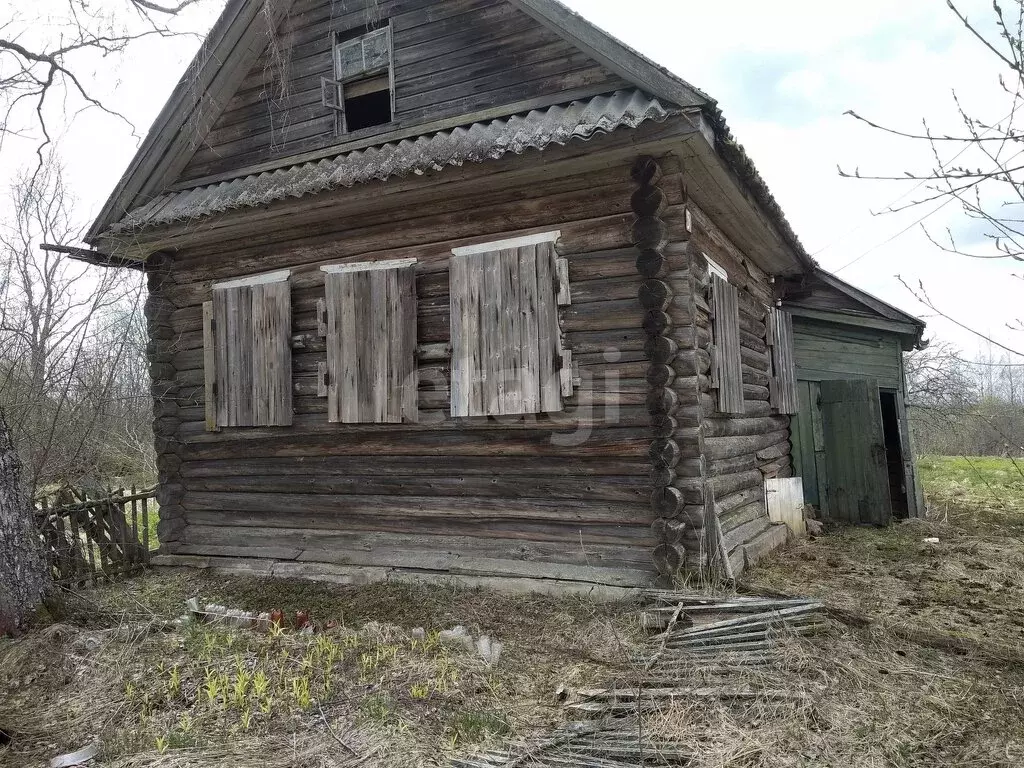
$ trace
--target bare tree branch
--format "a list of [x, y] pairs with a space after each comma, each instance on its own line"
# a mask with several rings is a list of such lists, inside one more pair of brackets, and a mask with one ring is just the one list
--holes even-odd
[[[204, 0], [183, 0], [176, 5], [164, 5], [143, 0], [109, 0], [97, 3], [90, 0], [67, 0], [65, 15], [42, 15], [44, 8], [35, 11], [40, 17], [18, 13], [12, 19], [0, 24], [0, 149], [7, 138], [33, 138], [37, 140], [38, 166], [42, 167], [57, 124], [63, 127], [84, 109], [97, 109], [124, 122], [136, 134], [136, 128], [121, 112], [105, 103], [87, 84], [87, 73], [95, 56], [107, 57], [125, 54], [134, 43], [152, 36], [166, 37], [181, 34], [170, 27], [167, 21]], [[60, 113], [55, 115], [50, 102], [60, 103]]]

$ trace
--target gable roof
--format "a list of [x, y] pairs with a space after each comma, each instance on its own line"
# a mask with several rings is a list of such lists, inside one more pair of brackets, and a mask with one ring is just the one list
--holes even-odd
[[[891, 331], [903, 336], [904, 348], [908, 350], [921, 346], [926, 325], [924, 321], [852, 285], [820, 267], [816, 267], [805, 279], [803, 285], [795, 296], [784, 300], [784, 306], [793, 314], [819, 320], [844, 322]], [[827, 296], [828, 293], [846, 300], [841, 302]]]
[[[267, 34], [273, 34], [294, 0], [230, 0], [163, 110], [158, 116], [144, 142], [84, 239], [95, 246], [103, 235], [127, 215], [152, 202], [173, 183], [195, 149], [195, 135], [201, 136], [219, 115], [202, 113], [211, 103], [224, 104], [224, 94], [234, 92], [264, 48]], [[616, 74], [663, 103], [665, 107], [698, 108], [704, 112], [713, 131], [717, 150], [742, 188], [762, 210], [783, 241], [806, 270], [815, 266], [742, 147], [735, 142], [714, 101], [689, 83], [660, 66], [555, 0], [507, 0], [510, 4], [538, 21]], [[281, 158], [279, 166], [294, 165], [294, 159]]]

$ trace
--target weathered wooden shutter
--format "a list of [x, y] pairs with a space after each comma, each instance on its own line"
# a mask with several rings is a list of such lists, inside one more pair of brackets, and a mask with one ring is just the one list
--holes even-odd
[[716, 274], [712, 274], [713, 328], [714, 350], [712, 372], [712, 386], [718, 390], [718, 410], [724, 413], [739, 414], [744, 412], [744, 398], [742, 372], [738, 289]]
[[[452, 368], [451, 414], [457, 417], [544, 413], [562, 411], [562, 386], [560, 380], [562, 357], [558, 313], [558, 270], [553, 240], [484, 252], [453, 253], [450, 269]], [[569, 300], [565, 289], [564, 302]]]
[[799, 398], [797, 386], [792, 317], [790, 313], [772, 307], [765, 318], [772, 358], [772, 376], [770, 382], [770, 393], [771, 405], [780, 414], [799, 414]]
[[288, 271], [213, 285], [213, 301], [204, 306], [204, 327], [207, 344], [212, 343], [212, 355], [208, 347], [204, 357], [208, 367], [212, 360], [213, 372], [206, 371], [208, 400], [214, 400], [215, 427], [284, 426], [292, 424], [291, 347], [291, 297]]
[[401, 260], [322, 267], [325, 274], [327, 319], [327, 377], [328, 417], [331, 422], [350, 423], [390, 423], [415, 422], [418, 418], [418, 381], [416, 359], [417, 337], [415, 272], [416, 259]]

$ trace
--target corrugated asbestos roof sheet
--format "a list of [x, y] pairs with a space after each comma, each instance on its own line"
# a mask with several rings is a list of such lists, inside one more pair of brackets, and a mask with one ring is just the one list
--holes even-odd
[[551, 145], [564, 145], [574, 139], [585, 141], [596, 135], [622, 128], [635, 128], [648, 120], [660, 122], [682, 110], [667, 106], [637, 90], [626, 90], [531, 112], [341, 154], [337, 156], [200, 187], [164, 194], [126, 215], [110, 232], [123, 233], [155, 226], [191, 220], [240, 208], [261, 206], [292, 197], [296, 198], [371, 181], [441, 170], [446, 167], [495, 160], [511, 153], [520, 154], [529, 149], [542, 150]]

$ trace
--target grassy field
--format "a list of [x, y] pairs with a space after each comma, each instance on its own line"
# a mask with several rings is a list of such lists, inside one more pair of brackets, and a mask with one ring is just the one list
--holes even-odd
[[919, 460], [919, 476], [926, 490], [933, 509], [933, 517], [941, 516], [952, 508], [960, 514], [975, 518], [980, 525], [990, 521], [998, 525], [1018, 526], [1024, 514], [1024, 459], [1012, 459], [993, 457], [958, 457], [926, 456]]
[[[67, 616], [41, 618], [36, 631], [16, 640], [0, 641], [0, 724], [14, 739], [0, 750], [0, 765], [30, 766], [99, 738], [103, 754], [89, 765], [128, 768], [179, 766], [435, 766], [513, 735], [540, 735], [568, 718], [555, 696], [559, 687], [588, 687], [626, 670], [626, 658], [643, 638], [634, 604], [599, 604], [584, 599], [502, 595], [452, 587], [401, 585], [349, 587], [222, 577], [194, 572], [154, 574], [84, 592], [69, 601]], [[738, 705], [712, 699], [677, 703], [643, 721], [645, 729], [679, 738], [693, 749], [692, 765], [742, 768], [884, 766], [1024, 766], [1024, 486], [1010, 461], [927, 457], [920, 463], [931, 506], [931, 517], [886, 528], [838, 528], [817, 539], [796, 542], [747, 575], [741, 591], [821, 596], [832, 617], [821, 635], [783, 639], [787, 662], [751, 678], [748, 685], [767, 694]], [[307, 611], [326, 631], [316, 634], [167, 626], [191, 595], [246, 610]], [[490, 668], [472, 653], [441, 644], [437, 632], [458, 624], [504, 641], [504, 656]], [[799, 691], [804, 703], [780, 705], [767, 691]], [[708, 684], [684, 678], [682, 686]]]

